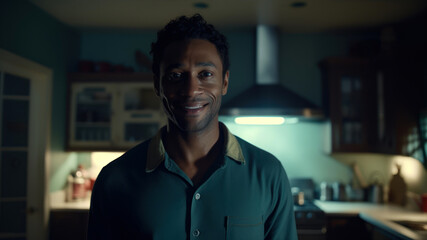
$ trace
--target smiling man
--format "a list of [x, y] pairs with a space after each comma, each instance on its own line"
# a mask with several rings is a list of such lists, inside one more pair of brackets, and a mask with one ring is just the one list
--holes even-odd
[[164, 110], [168, 118], [168, 124], [164, 127], [151, 139], [138, 145], [105, 167], [97, 178], [92, 195], [89, 224], [88, 239], [222, 239], [297, 239], [293, 209], [293, 202], [287, 177], [281, 163], [272, 155], [231, 134], [224, 124], [217, 121], [222, 97], [227, 93], [229, 78], [228, 44], [225, 37], [199, 15], [195, 15], [189, 18], [183, 16], [172, 21], [163, 29], [158, 32], [157, 41], [152, 44], [154, 85], [157, 96], [161, 99]]

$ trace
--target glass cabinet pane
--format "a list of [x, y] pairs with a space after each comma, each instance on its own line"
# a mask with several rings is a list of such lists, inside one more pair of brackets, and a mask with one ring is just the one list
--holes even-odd
[[76, 94], [75, 130], [75, 140], [80, 141], [109, 141], [111, 133], [110, 127], [111, 123], [112, 95], [105, 87], [87, 87]]
[[149, 123], [126, 123], [125, 126], [125, 141], [128, 142], [140, 142], [149, 138], [155, 135], [157, 132], [159, 128], [159, 123], [157, 122], [152, 122], [154, 123], [147, 122]]
[[129, 88], [125, 89], [123, 94], [124, 96], [124, 108], [126, 111], [133, 110], [158, 110], [159, 108], [159, 104], [157, 96], [155, 94], [154, 90], [151, 88], [143, 87], [140, 87], [136, 88]]
[[360, 118], [362, 111], [363, 106], [362, 101], [363, 96], [362, 93], [362, 87], [361, 78], [354, 76], [342, 76], [341, 79], [341, 108], [342, 124], [341, 135], [342, 143], [347, 144], [358, 144], [362, 143], [363, 138], [361, 134], [362, 132], [362, 119]]

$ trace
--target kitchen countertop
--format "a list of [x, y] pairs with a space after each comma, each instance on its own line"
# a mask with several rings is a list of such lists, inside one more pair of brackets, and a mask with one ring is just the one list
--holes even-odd
[[392, 205], [384, 204], [380, 204], [365, 202], [350, 202], [328, 201], [323, 201], [315, 200], [315, 204], [325, 212], [326, 214], [331, 215], [335, 214], [340, 215], [358, 216], [362, 212], [385, 212], [389, 211], [398, 212], [405, 212], [409, 211], [404, 208]]
[[415, 210], [387, 204], [377, 204], [365, 202], [346, 202], [324, 201], [315, 200], [315, 204], [320, 208], [328, 215], [353, 216], [358, 216], [365, 221], [402, 239], [406, 239], [423, 240], [427, 239], [427, 231], [415, 231], [394, 222], [395, 221], [406, 221], [427, 222], [427, 213], [423, 213]]
[[54, 211], [62, 210], [77, 211], [88, 211], [90, 207], [90, 200], [91, 192], [88, 192], [88, 193], [85, 199], [75, 201], [71, 201], [69, 202], [65, 201], [66, 197], [65, 196], [65, 191], [58, 191], [50, 194], [50, 209]]

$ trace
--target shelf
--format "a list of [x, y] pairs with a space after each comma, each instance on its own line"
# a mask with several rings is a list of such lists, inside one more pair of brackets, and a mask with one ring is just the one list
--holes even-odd
[[76, 126], [81, 127], [109, 127], [111, 123], [112, 122], [76, 122]]
[[69, 73], [68, 76], [69, 81], [76, 82], [131, 82], [153, 82], [153, 73], [145, 73], [141, 72], [133, 73], [109, 72], [107, 73]]

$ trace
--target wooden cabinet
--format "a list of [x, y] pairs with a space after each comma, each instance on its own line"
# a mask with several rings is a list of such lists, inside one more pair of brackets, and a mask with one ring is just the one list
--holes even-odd
[[90, 151], [103, 150], [116, 150], [120, 151], [129, 149], [138, 143], [152, 137], [165, 122], [161, 109], [160, 102], [155, 94], [153, 87], [152, 78], [150, 74], [137, 74], [133, 73], [123, 74], [104, 74], [92, 73], [90, 74], [70, 74], [69, 97], [69, 106], [67, 146], [69, 150], [86, 150]]
[[49, 227], [50, 231], [49, 238], [51, 240], [83, 240], [87, 239], [87, 234], [89, 214], [89, 210], [52, 210], [50, 213], [50, 223]]
[[324, 91], [324, 108], [331, 121], [331, 132], [332, 152], [364, 152], [394, 154], [413, 156], [420, 141], [417, 131], [417, 119], [420, 109], [420, 101], [415, 96], [419, 96], [419, 84], [422, 74], [414, 74], [420, 70], [415, 71], [416, 67], [396, 60], [384, 60], [350, 57], [332, 57], [324, 60], [319, 64], [322, 72]]
[[375, 151], [376, 143], [378, 138], [380, 121], [382, 121], [380, 101], [378, 99], [378, 83], [379, 79], [376, 66], [374, 62], [368, 59], [358, 58], [337, 57], [327, 59], [321, 62], [321, 67], [325, 92], [324, 97], [325, 111], [329, 116], [331, 122], [332, 152], [348, 152]]
[[368, 240], [373, 240], [372, 236], [367, 224], [361, 219], [357, 216], [335, 215], [327, 215], [327, 234], [326, 239], [331, 240], [340, 240], [344, 239], [349, 240], [353, 240], [351, 239], [357, 240], [361, 239]]

